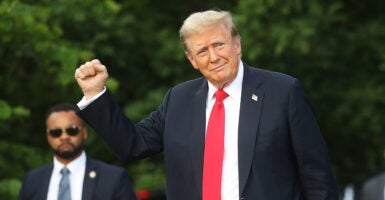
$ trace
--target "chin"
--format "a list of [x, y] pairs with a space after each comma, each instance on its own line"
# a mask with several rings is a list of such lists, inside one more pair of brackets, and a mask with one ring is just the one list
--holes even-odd
[[63, 151], [59, 153], [58, 156], [65, 159], [70, 159], [75, 157], [76, 155], [74, 151]]

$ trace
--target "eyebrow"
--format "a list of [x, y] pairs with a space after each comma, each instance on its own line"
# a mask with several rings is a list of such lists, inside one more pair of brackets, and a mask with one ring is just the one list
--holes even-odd
[[197, 49], [197, 53], [199, 53], [203, 51], [208, 49], [208, 47], [206, 46], [202, 46], [204, 47], [201, 47]]
[[[210, 40], [209, 46], [214, 45], [220, 43], [226, 43], [226, 39], [222, 38], [214, 38], [211, 42]], [[202, 44], [199, 44], [195, 46], [198, 46], [197, 50], [197, 54], [198, 53], [204, 50], [209, 49], [207, 48], [209, 47], [204, 44], [200, 45]], [[190, 45], [192, 47], [194, 47], [194, 45], [191, 45], [191, 42]]]

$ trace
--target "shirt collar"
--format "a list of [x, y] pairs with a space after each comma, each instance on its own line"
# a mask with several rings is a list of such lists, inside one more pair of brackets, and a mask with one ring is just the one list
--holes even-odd
[[[244, 70], [243, 62], [241, 60], [240, 62], [237, 75], [233, 82], [227, 86], [222, 89], [230, 96], [228, 97], [230, 97], [236, 100], [240, 101], [242, 88], [242, 82], [243, 78]], [[217, 88], [215, 88], [215, 86], [208, 81], [208, 99], [209, 101], [213, 99], [214, 98], [214, 94], [217, 90]]]
[[[81, 155], [77, 158], [66, 165], [66, 166], [70, 171], [72, 174], [78, 171], [82, 168], [82, 166], [84, 167], [86, 163], [86, 158], [85, 151], [82, 151]], [[57, 173], [60, 174], [60, 171], [65, 165], [58, 161], [56, 157], [54, 157], [54, 162], [53, 160], [54, 167], [54, 169], [53, 173]]]

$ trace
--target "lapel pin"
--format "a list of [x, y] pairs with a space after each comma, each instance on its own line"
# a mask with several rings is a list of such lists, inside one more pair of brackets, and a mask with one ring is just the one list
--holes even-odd
[[258, 96], [254, 94], [253, 94], [251, 98], [252, 100], [257, 101], [258, 101]]
[[95, 171], [91, 171], [89, 174], [89, 177], [93, 179], [94, 178], [96, 177], [96, 172]]

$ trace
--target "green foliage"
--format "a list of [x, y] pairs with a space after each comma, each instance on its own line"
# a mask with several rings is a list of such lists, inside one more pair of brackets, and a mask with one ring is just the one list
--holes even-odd
[[12, 112], [12, 108], [7, 104], [8, 103], [2, 100], [0, 100], [0, 119], [2, 120], [6, 119], [10, 117]]
[[[5, 178], [22, 178], [24, 174], [24, 168], [35, 168], [45, 163], [52, 161], [51, 154], [45, 153], [38, 149], [21, 144], [17, 144], [4, 141], [0, 141], [0, 151], [1, 155], [3, 155], [0, 159], [0, 177]], [[12, 163], [13, 164], [12, 168], [8, 168], [10, 167], [8, 163]]]
[[131, 166], [130, 171], [134, 178], [133, 181], [134, 186], [136, 190], [145, 189], [160, 189], [164, 188], [165, 182], [164, 170], [163, 161], [162, 162], [163, 157], [160, 155], [158, 155], [151, 158], [144, 159], [136, 162], [135, 164]]
[[163, 97], [166, 92], [166, 90], [162, 88], [159, 88], [159, 90], [152, 90], [151, 93], [150, 93], [138, 100], [133, 102], [130, 102], [126, 108], [125, 106], [124, 112], [133, 119], [138, 121], [142, 119], [144, 115], [145, 116], [148, 115], [153, 109], [154, 111], [154, 105], [157, 105], [161, 103]]
[[2, 199], [17, 199], [18, 194], [21, 187], [21, 181], [18, 179], [14, 179], [8, 179], [0, 180], [0, 197], [2, 197]]
[[[384, 145], [385, 101], [383, 97], [385, 93], [385, 17], [383, 9], [385, 2], [377, 0], [361, 1], [315, 1], [296, 0], [292, 1], [262, 0], [223, 1], [211, 0], [186, 1], [168, 0], [156, 5], [151, 0], [129, 1], [102, 0], [97, 2], [90, 0], [59, 0], [55, 1], [41, 0], [2, 0], [0, 4], [0, 123], [0, 199], [14, 199], [23, 176], [28, 170], [52, 161], [52, 155], [45, 139], [45, 111], [52, 104], [64, 101], [75, 103], [81, 99], [81, 92], [73, 77], [75, 68], [86, 61], [98, 57], [107, 67], [111, 76], [107, 84], [126, 114], [137, 122], [158, 106], [168, 87], [201, 75], [190, 66], [179, 40], [178, 31], [185, 17], [194, 11], [216, 8], [233, 11], [242, 40], [243, 60], [252, 65], [283, 72], [296, 76], [301, 80], [313, 104], [328, 146], [332, 163], [341, 186], [350, 183], [359, 183], [385, 167], [383, 156]], [[136, 189], [164, 187], [163, 163], [161, 155], [128, 164], [117, 161], [113, 154], [96, 134], [91, 133], [86, 144], [88, 154], [95, 158], [126, 167], [130, 170]]]
[[[51, 154], [47, 154], [33, 147], [28, 146], [24, 144], [18, 144], [12, 143], [8, 141], [0, 141], [0, 154], [2, 155], [0, 158], [0, 195], [1, 199], [16, 199], [21, 185], [21, 181], [23, 177], [26, 172], [25, 169], [32, 169], [47, 163], [52, 160]], [[10, 138], [11, 134], [6, 137]]]
[[5, 101], [0, 99], [0, 121], [2, 120], [6, 120], [12, 117], [24, 117], [29, 116], [30, 113], [29, 110], [22, 106], [18, 106], [12, 107]]

